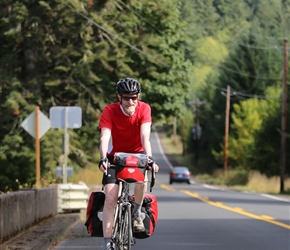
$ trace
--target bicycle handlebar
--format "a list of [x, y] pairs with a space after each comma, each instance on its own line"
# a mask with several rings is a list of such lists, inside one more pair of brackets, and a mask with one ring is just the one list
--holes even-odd
[[154, 187], [155, 183], [156, 174], [154, 165], [154, 161], [153, 160], [149, 162], [148, 161], [148, 166], [152, 167], [151, 168], [151, 177], [150, 188], [150, 192], [152, 192], [152, 188]]

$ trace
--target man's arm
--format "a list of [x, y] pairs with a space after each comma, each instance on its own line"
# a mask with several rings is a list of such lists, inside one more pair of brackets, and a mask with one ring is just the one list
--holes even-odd
[[[144, 149], [146, 155], [152, 157], [152, 151], [150, 139], [151, 127], [151, 123], [149, 122], [147, 123], [143, 123], [141, 126], [140, 133], [142, 145]], [[157, 172], [159, 171], [159, 167], [154, 161], [154, 168], [155, 172]]]
[[100, 144], [100, 156], [101, 158], [105, 158], [107, 155], [108, 150], [109, 142], [111, 135], [111, 130], [107, 128], [103, 128], [101, 129]]
[[[100, 158], [106, 158], [107, 156], [108, 149], [110, 137], [111, 137], [111, 130], [107, 128], [103, 128], [101, 129], [100, 144]], [[107, 162], [102, 162], [102, 164], [100, 166], [100, 170], [103, 172], [105, 172], [107, 167]]]
[[149, 122], [141, 124], [140, 131], [141, 142], [144, 150], [145, 152], [148, 156], [152, 156], [152, 152], [150, 140], [151, 127], [151, 123]]

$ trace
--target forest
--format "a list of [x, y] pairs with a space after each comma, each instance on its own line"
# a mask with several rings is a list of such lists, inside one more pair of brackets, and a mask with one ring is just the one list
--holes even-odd
[[[77, 106], [82, 108], [82, 128], [69, 130], [70, 142], [69, 164], [81, 169], [99, 161], [98, 147], [99, 143], [98, 121], [103, 108], [109, 103], [116, 101], [116, 81], [127, 76], [135, 78], [142, 84], [141, 99], [151, 105], [154, 127], [171, 126], [176, 121], [177, 133], [181, 135], [185, 144], [185, 154], [194, 151], [196, 146], [196, 136], [192, 133], [199, 125], [203, 134], [198, 141], [200, 164], [195, 169], [195, 173], [210, 172], [223, 166], [224, 162], [227, 91], [229, 90], [229, 131], [227, 147], [228, 168], [249, 171], [256, 170], [268, 176], [281, 175], [281, 170], [290, 175], [289, 131], [281, 124], [290, 124], [289, 100], [283, 104], [290, 92], [287, 75], [289, 64], [285, 54], [288, 50], [288, 39], [290, 32], [290, 0], [284, 0], [162, 0], [158, 1], [144, 0], [1, 0], [0, 17], [0, 84], [0, 193], [19, 189], [19, 183], [27, 183], [32, 186], [35, 182], [35, 149], [34, 138], [21, 127], [22, 122], [33, 112], [37, 105], [48, 118], [50, 108], [56, 106]], [[63, 163], [62, 140], [63, 129], [50, 129], [41, 139], [41, 176], [47, 176]], [[285, 150], [285, 169], [281, 168], [281, 159]], [[286, 139], [284, 148], [281, 137]]]

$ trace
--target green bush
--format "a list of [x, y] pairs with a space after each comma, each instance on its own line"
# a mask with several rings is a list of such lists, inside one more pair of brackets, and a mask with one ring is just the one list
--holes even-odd
[[225, 185], [233, 186], [238, 185], [246, 185], [248, 182], [249, 176], [247, 171], [245, 170], [230, 170], [232, 171], [228, 171], [225, 180]]

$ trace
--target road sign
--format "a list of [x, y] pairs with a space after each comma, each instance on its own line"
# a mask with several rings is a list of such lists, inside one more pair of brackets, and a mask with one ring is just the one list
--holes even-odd
[[[76, 106], [66, 107], [61, 106], [57, 106], [55, 107], [51, 107], [50, 110], [50, 115], [51, 127], [54, 128], [65, 128], [65, 124], [67, 128], [74, 128], [72, 129], [80, 128], [82, 125], [82, 112], [81, 108]], [[67, 120], [66, 118], [67, 115]]]
[[61, 106], [57, 106], [55, 107], [51, 107], [50, 109], [50, 113], [51, 127], [54, 128], [63, 128], [64, 130], [63, 150], [64, 152], [63, 174], [63, 183], [67, 183], [67, 162], [69, 143], [69, 136], [68, 129], [70, 128], [77, 129], [75, 128], [80, 128], [82, 125], [82, 111], [80, 107], [75, 106], [67, 107]]
[[[57, 166], [56, 169], [56, 177], [60, 178], [61, 177], [63, 176], [63, 167], [61, 166]], [[72, 177], [73, 175], [73, 167], [69, 166], [68, 165], [66, 169], [67, 171], [67, 177]]]
[[[35, 111], [34, 111], [21, 123], [21, 127], [25, 129], [29, 134], [35, 138]], [[40, 110], [39, 113], [39, 140], [50, 128], [50, 121]]]
[[193, 138], [195, 140], [200, 140], [202, 135], [202, 127], [198, 125], [196, 125], [192, 128]]

